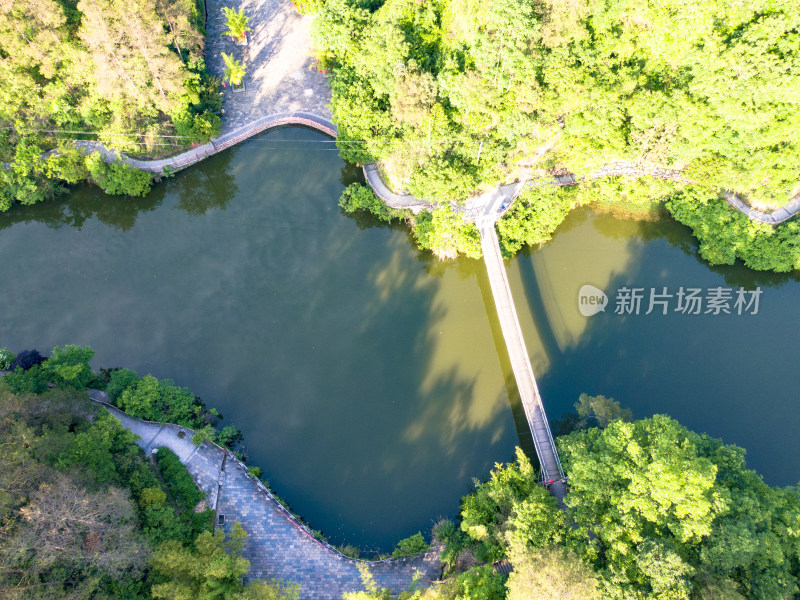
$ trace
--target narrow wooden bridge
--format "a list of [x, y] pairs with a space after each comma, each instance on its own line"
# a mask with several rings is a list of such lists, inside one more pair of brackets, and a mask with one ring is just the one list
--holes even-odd
[[551, 432], [525, 344], [507, 277], [495, 228], [495, 219], [487, 218], [477, 222], [480, 233], [484, 260], [487, 268], [490, 284], [503, 334], [507, 346], [511, 364], [540, 465], [542, 482], [549, 482], [550, 491], [556, 498], [560, 507], [564, 508], [563, 500], [567, 492], [564, 474]]

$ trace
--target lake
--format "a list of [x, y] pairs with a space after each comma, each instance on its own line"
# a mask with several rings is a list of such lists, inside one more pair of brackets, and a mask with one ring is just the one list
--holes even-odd
[[[353, 543], [369, 550], [389, 550], [398, 539], [429, 529], [438, 517], [457, 514], [459, 499], [498, 462], [513, 458], [515, 445], [529, 446], [483, 262], [466, 259], [443, 263], [416, 249], [405, 225], [382, 225], [367, 215], [345, 215], [336, 204], [344, 185], [361, 179], [359, 170], [343, 162], [326, 136], [298, 127], [270, 131], [157, 184], [145, 199], [112, 198], [84, 185], [59, 200], [32, 207], [17, 207], [0, 216], [0, 347], [49, 351], [54, 345], [79, 344], [95, 348], [94, 367], [126, 367], [185, 385], [244, 432], [250, 463], [260, 466], [273, 489], [315, 529], [322, 530], [335, 544]], [[551, 421], [569, 410], [582, 392], [612, 396], [639, 418], [665, 412], [691, 428], [747, 448], [748, 463], [774, 485], [795, 485], [800, 477], [800, 411], [796, 411], [798, 375], [793, 350], [800, 335], [798, 276], [756, 273], [740, 266], [713, 269], [699, 259], [691, 233], [678, 223], [627, 221], [581, 209], [572, 213], [545, 247], [524, 252], [508, 263], [509, 277], [535, 373]], [[761, 289], [758, 314], [691, 315], [658, 308], [646, 316], [650, 288], [730, 288]], [[607, 311], [586, 318], [578, 311], [578, 289], [591, 283], [609, 295]], [[625, 286], [645, 290], [641, 314], [614, 314], [617, 291]]]

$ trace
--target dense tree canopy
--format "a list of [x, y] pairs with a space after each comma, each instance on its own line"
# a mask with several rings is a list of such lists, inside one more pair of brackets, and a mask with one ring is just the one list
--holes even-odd
[[[796, 1], [730, 4], [721, 0], [670, 2], [523, 0], [488, 2], [465, 0], [394, 1], [327, 0], [318, 10], [314, 36], [323, 61], [334, 68], [333, 111], [343, 139], [342, 152], [353, 160], [382, 159], [395, 185], [432, 200], [460, 200], [480, 183], [487, 185], [525, 174], [566, 169], [581, 176], [610, 159], [628, 159], [685, 168], [691, 180], [765, 198], [786, 198], [800, 179], [800, 148], [794, 134], [800, 127], [800, 56]], [[348, 140], [365, 140], [360, 146]]]
[[[529, 461], [521, 454], [516, 463], [501, 466], [462, 503], [461, 534], [450, 537], [445, 559], [470, 553], [480, 561], [510, 557], [516, 569], [507, 583], [508, 598], [536, 598], [535, 590], [548, 580], [553, 587], [549, 591], [564, 598], [678, 600], [728, 598], [776, 599], [793, 597], [800, 589], [800, 493], [794, 488], [772, 488], [745, 465], [743, 449], [691, 432], [665, 415], [628, 423], [619, 418], [601, 419], [601, 427], [583, 428], [557, 440], [569, 481], [566, 520], [537, 482]], [[615, 413], [625, 412], [607, 398], [586, 396], [576, 405], [579, 410], [591, 406], [613, 407]]]
[[[643, 206], [666, 201], [674, 217], [692, 226], [701, 239], [703, 256], [713, 263], [729, 263], [739, 257], [756, 269], [798, 269], [800, 257], [793, 225], [779, 226], [773, 235], [755, 225], [742, 225], [734, 210], [718, 200], [719, 190], [731, 190], [774, 207], [789, 199], [800, 179], [800, 34], [797, 0], [729, 4], [721, 0], [631, 2], [626, 0], [512, 0], [501, 2], [470, 0], [326, 0], [303, 5], [318, 12], [313, 34], [321, 63], [334, 71], [332, 110], [339, 129], [341, 155], [354, 162], [378, 160], [391, 186], [441, 204], [460, 202], [476, 192], [505, 181], [532, 179], [538, 183], [522, 197], [499, 224], [504, 253], [511, 254], [524, 245], [545, 243], [572, 207], [600, 199], [606, 205], [618, 200]], [[423, 216], [414, 224], [423, 226], [419, 244], [447, 257], [459, 252], [477, 257], [481, 252], [440, 217]], [[645, 175], [631, 182], [582, 180], [611, 160], [619, 160], [683, 170], [684, 183], [656, 181]], [[552, 189], [544, 182], [569, 172], [581, 183], [573, 188]], [[728, 222], [738, 223], [726, 232]]]
[[203, 501], [205, 497], [179, 459], [170, 451], [161, 447], [154, 462], [148, 462], [131, 433], [106, 411], [89, 400], [85, 390], [77, 389], [92, 351], [85, 348], [70, 346], [56, 349], [42, 364], [52, 363], [47, 372], [64, 376], [43, 394], [13, 393], [6, 375], [0, 383], [0, 597], [10, 600], [129, 600], [219, 598], [235, 600], [296, 600], [298, 585], [254, 579], [245, 584], [243, 577], [249, 569], [249, 562], [241, 556], [246, 534], [237, 522], [229, 538], [221, 531], [210, 533], [214, 514]]
[[[13, 163], [13, 168], [0, 170], [0, 210], [5, 210], [13, 203], [33, 204], [56, 193], [58, 180], [72, 183], [89, 177], [111, 194], [138, 195], [149, 189], [149, 177], [120, 164], [108, 166], [91, 161], [64, 146], [59, 155], [40, 160], [41, 153], [71, 139], [98, 139], [116, 149], [129, 152], [160, 154], [219, 132], [219, 117], [213, 114], [221, 105], [215, 82], [204, 71], [201, 1], [197, 6], [192, 0], [81, 0], [77, 3], [64, 0], [9, 0], [0, 5], [0, 161]], [[187, 138], [162, 138], [165, 134]], [[164, 141], [178, 139], [177, 145]]]

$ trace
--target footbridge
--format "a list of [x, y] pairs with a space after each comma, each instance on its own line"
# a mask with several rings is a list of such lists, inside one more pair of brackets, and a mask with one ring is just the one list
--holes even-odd
[[476, 221], [480, 233], [483, 255], [498, 316], [510, 359], [521, 401], [532, 436], [540, 467], [542, 482], [546, 483], [561, 508], [565, 508], [564, 499], [567, 492], [565, 477], [543, 405], [523, 336], [510, 288], [495, 228], [495, 220], [490, 215]]

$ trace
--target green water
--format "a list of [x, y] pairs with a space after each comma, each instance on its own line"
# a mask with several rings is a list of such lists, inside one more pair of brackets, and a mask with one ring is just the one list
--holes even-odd
[[[429, 529], [436, 517], [455, 514], [461, 496], [498, 461], [510, 460], [524, 422], [506, 382], [511, 375], [482, 262], [467, 260], [443, 264], [416, 250], [405, 228], [341, 214], [336, 202], [342, 188], [359, 177], [316, 132], [295, 128], [270, 132], [162, 182], [144, 199], [111, 199], [90, 188], [79, 188], [64, 200], [0, 215], [0, 347], [50, 349], [54, 344], [89, 344], [97, 351], [94, 367], [124, 366], [186, 385], [243, 430], [251, 463], [261, 466], [273, 489], [316, 529], [321, 529], [336, 543], [355, 543], [373, 550], [389, 548], [398, 538]], [[714, 270], [697, 259], [692, 238], [679, 224], [627, 222], [581, 210], [571, 215], [548, 246], [510, 262], [509, 276], [546, 408], [553, 419], [568, 410], [581, 392], [610, 394], [640, 417], [667, 412], [690, 427], [747, 447], [750, 464], [774, 484], [796, 484], [800, 465], [800, 411], [795, 410], [797, 373], [792, 347], [800, 334], [800, 319], [794, 309], [800, 283], [788, 276], [758, 276], [742, 267]], [[613, 292], [623, 285], [650, 287], [763, 286], [758, 316], [614, 315]], [[588, 282], [612, 295], [610, 311], [586, 319], [577, 310], [577, 290]]]

